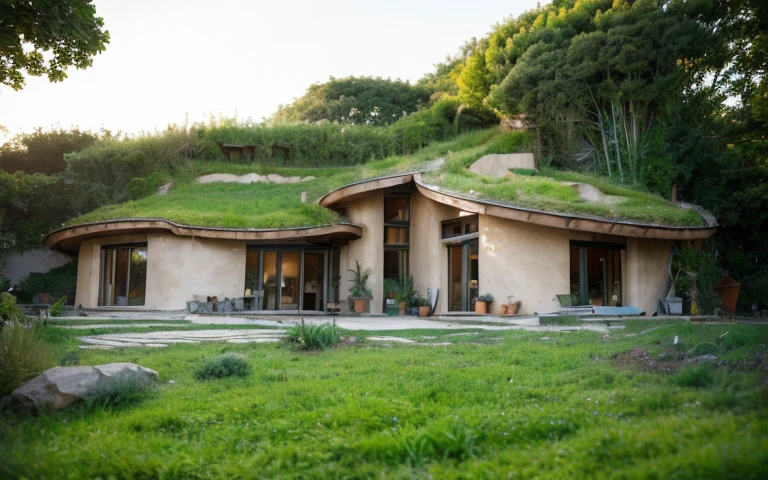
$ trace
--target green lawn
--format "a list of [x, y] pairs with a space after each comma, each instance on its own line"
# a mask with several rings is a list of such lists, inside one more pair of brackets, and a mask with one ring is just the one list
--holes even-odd
[[[659, 197], [615, 185], [602, 178], [547, 169], [545, 176], [492, 179], [470, 173], [466, 167], [485, 154], [527, 149], [525, 133], [502, 133], [497, 128], [464, 134], [450, 141], [433, 144], [410, 156], [395, 156], [361, 165], [339, 168], [287, 168], [217, 162], [193, 164], [192, 173], [186, 172], [187, 181], [178, 181], [167, 195], [148, 197], [117, 205], [106, 206], [69, 221], [69, 225], [115, 219], [148, 218], [163, 218], [185, 225], [232, 228], [278, 228], [327, 225], [341, 221], [336, 213], [318, 206], [315, 201], [331, 190], [356, 181], [423, 169], [426, 162], [443, 157], [446, 161], [443, 170], [426, 175], [427, 181], [461, 195], [505, 203], [510, 205], [563, 213], [585, 214], [666, 225], [699, 226], [704, 222], [696, 212], [684, 209]], [[196, 184], [190, 178], [211, 173], [229, 173], [238, 175], [275, 173], [287, 176], [315, 176], [315, 180], [294, 184], [242, 184], [230, 183]], [[606, 194], [619, 197], [616, 203], [609, 205], [582, 200], [571, 186], [563, 185], [562, 181], [591, 183]], [[307, 203], [301, 203], [302, 192], [307, 192]]]
[[[453, 341], [448, 347], [387, 346], [364, 340], [374, 333], [355, 332], [361, 343], [318, 353], [301, 353], [283, 344], [230, 345], [226, 344], [175, 345], [166, 349], [78, 350], [74, 337], [84, 333], [50, 326], [44, 332], [60, 357], [89, 365], [120, 361], [134, 362], [158, 370], [163, 384], [147, 399], [120, 407], [99, 406], [28, 418], [0, 417], [0, 478], [60, 479], [103, 478], [653, 478], [763, 478], [768, 467], [767, 327], [634, 321], [606, 336], [594, 332], [542, 333], [516, 331], [455, 335], [456, 331], [377, 332], [434, 342]], [[253, 371], [248, 378], [199, 381], [193, 375], [205, 360], [224, 351], [245, 354]], [[683, 366], [678, 358], [693, 349], [719, 352], [721, 366], [684, 366], [672, 374], [665, 371]], [[681, 344], [672, 345], [676, 334]]]

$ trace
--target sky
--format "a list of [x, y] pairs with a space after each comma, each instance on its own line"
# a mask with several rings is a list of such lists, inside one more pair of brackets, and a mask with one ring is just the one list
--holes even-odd
[[496, 23], [536, 6], [536, 0], [489, 0], [470, 2], [463, 0], [392, 0], [384, 1], [314, 0], [244, 1], [231, 0], [95, 0], [97, 15], [102, 17], [111, 38], [105, 52], [95, 57], [92, 67], [84, 70], [70, 69], [64, 82], [52, 83], [45, 77], [28, 77], [23, 91], [0, 85], [0, 124], [9, 130], [0, 140], [39, 127], [77, 127], [87, 130], [105, 129], [132, 134], [162, 130], [171, 123], [206, 121], [211, 115], [258, 120], [272, 115], [280, 104], [287, 104], [304, 94], [309, 84], [327, 81], [329, 77], [376, 76], [415, 82], [449, 54], [454, 54], [469, 38], [485, 36]]

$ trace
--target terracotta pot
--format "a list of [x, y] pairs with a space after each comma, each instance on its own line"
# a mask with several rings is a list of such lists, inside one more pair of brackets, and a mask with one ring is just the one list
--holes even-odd
[[475, 304], [475, 313], [478, 314], [486, 314], [487, 312], [487, 306], [486, 302], [480, 301], [476, 301]]
[[401, 301], [400, 303], [399, 301], [399, 315], [405, 315], [406, 302], [405, 301]]
[[502, 305], [502, 308], [503, 314], [508, 315], [515, 315], [518, 313], [521, 303], [522, 302], [516, 302], [514, 303]]
[[501, 310], [501, 314], [503, 315], [507, 315], [508, 313], [508, 306], [510, 305], [504, 304], [503, 304], [500, 306]]
[[355, 297], [354, 302], [355, 313], [359, 314], [367, 312], [368, 308], [368, 298], [356, 298]]
[[425, 317], [429, 316], [430, 311], [430, 307], [428, 306], [420, 306], [419, 309], [419, 317]]

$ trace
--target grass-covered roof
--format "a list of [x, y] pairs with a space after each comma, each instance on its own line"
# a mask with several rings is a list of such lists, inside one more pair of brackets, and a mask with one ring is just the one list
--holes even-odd
[[[351, 167], [309, 169], [266, 167], [255, 165], [214, 162], [194, 163], [192, 175], [177, 181], [166, 195], [155, 195], [117, 205], [106, 206], [71, 220], [69, 225], [120, 219], [161, 218], [185, 225], [209, 227], [255, 229], [322, 226], [343, 221], [336, 213], [317, 204], [316, 200], [331, 190], [356, 181], [423, 169], [431, 160], [444, 156], [445, 162], [441, 169], [424, 173], [424, 181], [445, 191], [468, 198], [557, 213], [589, 215], [610, 219], [669, 226], [701, 226], [706, 224], [698, 213], [651, 194], [616, 185], [604, 178], [548, 169], [532, 176], [518, 174], [502, 178], [490, 178], [470, 173], [468, 166], [485, 154], [521, 151], [527, 147], [528, 137], [525, 133], [503, 133], [495, 128], [462, 135], [451, 141], [433, 144], [410, 156], [396, 156]], [[195, 176], [216, 173], [242, 174], [253, 173], [276, 173], [285, 176], [315, 176], [314, 180], [291, 184], [253, 184], [221, 183], [199, 184], [194, 181]], [[611, 198], [611, 202], [596, 202], [583, 199], [567, 182], [589, 183]], [[302, 192], [306, 192], [306, 203], [301, 203]]]

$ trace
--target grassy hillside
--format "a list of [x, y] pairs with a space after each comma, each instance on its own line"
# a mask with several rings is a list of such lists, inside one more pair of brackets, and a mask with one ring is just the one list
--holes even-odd
[[[107, 206], [70, 221], [70, 225], [113, 219], [146, 218], [163, 218], [182, 224], [212, 227], [237, 228], [276, 228], [327, 225], [340, 220], [336, 214], [313, 203], [330, 190], [355, 181], [423, 169], [426, 163], [443, 156], [446, 160], [442, 170], [425, 174], [426, 181], [451, 192], [471, 198], [491, 200], [511, 205], [555, 212], [592, 215], [665, 225], [702, 225], [703, 221], [697, 213], [680, 207], [653, 195], [614, 185], [602, 178], [549, 170], [543, 172], [546, 176], [517, 175], [512, 178], [493, 179], [473, 174], [466, 169], [470, 164], [485, 154], [529, 150], [529, 135], [520, 132], [504, 133], [495, 128], [461, 135], [448, 142], [435, 143], [409, 156], [394, 156], [362, 165], [337, 168], [285, 168], [214, 162], [195, 163], [185, 175], [186, 181], [181, 181], [165, 196], [153, 196], [117, 205]], [[242, 175], [253, 172], [261, 174], [274, 173], [285, 175], [315, 176], [315, 180], [294, 184], [235, 184], [231, 183], [197, 184], [191, 178], [216, 172]], [[561, 182], [580, 182], [592, 184], [605, 194], [615, 197], [610, 205], [582, 200], [573, 188]], [[307, 192], [307, 203], [301, 203], [301, 192]]]

